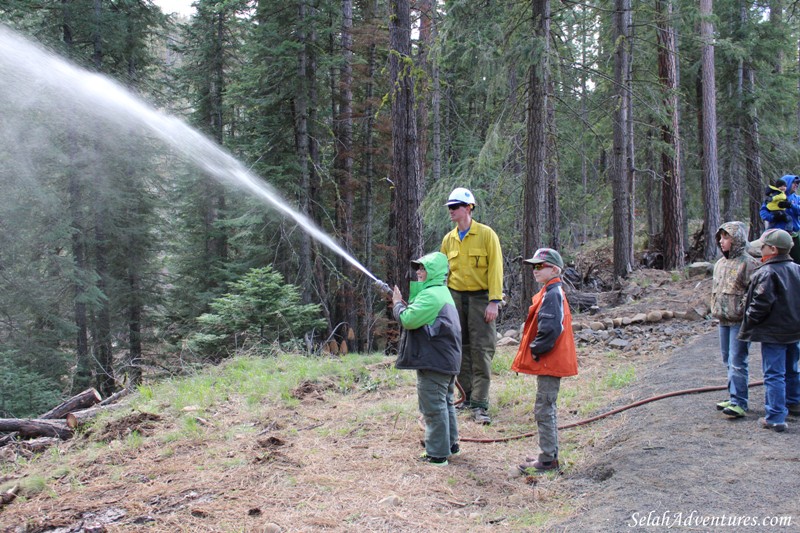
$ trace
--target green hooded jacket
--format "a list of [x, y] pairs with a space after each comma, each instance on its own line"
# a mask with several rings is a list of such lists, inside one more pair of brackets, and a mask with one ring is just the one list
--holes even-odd
[[461, 329], [457, 311], [446, 282], [448, 267], [447, 257], [438, 251], [426, 255], [414, 262], [422, 264], [427, 272], [427, 279], [423, 282], [411, 282], [410, 287], [409, 305], [400, 302], [394, 306], [393, 314], [403, 327], [396, 367], [400, 369], [430, 370], [449, 375], [458, 375], [461, 362]]

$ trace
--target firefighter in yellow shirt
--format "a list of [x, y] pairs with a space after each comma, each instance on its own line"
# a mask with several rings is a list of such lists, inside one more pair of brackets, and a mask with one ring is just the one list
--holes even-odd
[[491, 377], [491, 363], [494, 356], [496, 343], [496, 321], [499, 305], [503, 296], [503, 258], [498, 236], [489, 226], [474, 221], [472, 217], [476, 204], [473, 194], [467, 189], [459, 187], [453, 190], [446, 203], [452, 221], [457, 226], [444, 237], [440, 251], [447, 256], [450, 270], [448, 285], [458, 310], [462, 333], [462, 360], [458, 380], [465, 392], [465, 402], [459, 407], [471, 409], [475, 421], [482, 424], [490, 424], [489, 407], [489, 392]]

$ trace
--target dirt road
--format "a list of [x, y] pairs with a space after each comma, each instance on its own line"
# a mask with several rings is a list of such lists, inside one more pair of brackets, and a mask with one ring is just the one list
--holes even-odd
[[[627, 417], [619, 431], [598, 445], [595, 460], [569, 473], [565, 481], [569, 491], [588, 495], [579, 515], [548, 529], [552, 531], [695, 531], [800, 531], [800, 509], [798, 503], [800, 482], [800, 419], [790, 418], [788, 431], [778, 434], [761, 428], [757, 419], [764, 416], [764, 390], [759, 386], [750, 389], [750, 412], [745, 419], [730, 420], [715, 409], [715, 403], [727, 398], [725, 391], [675, 397], [654, 402], [616, 416]], [[700, 337], [657, 366], [648, 368], [630, 389], [629, 399], [635, 400], [676, 390], [725, 384], [724, 371], [720, 358], [716, 333], [708, 333]], [[751, 346], [751, 382], [762, 380], [760, 345]]]

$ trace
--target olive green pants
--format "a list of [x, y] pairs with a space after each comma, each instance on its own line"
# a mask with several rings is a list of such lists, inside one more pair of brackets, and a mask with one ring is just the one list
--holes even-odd
[[471, 408], [481, 407], [487, 409], [489, 405], [489, 393], [491, 378], [491, 364], [495, 353], [496, 339], [496, 321], [487, 324], [484, 319], [485, 310], [489, 303], [488, 296], [488, 291], [456, 291], [451, 289], [450, 291], [458, 311], [462, 332], [462, 360], [458, 380], [464, 390], [465, 398]]

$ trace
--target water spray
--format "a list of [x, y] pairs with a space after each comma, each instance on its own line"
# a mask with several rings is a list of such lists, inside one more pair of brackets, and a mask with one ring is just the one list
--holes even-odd
[[[343, 258], [374, 281], [378, 290], [391, 295], [393, 291], [388, 284], [380, 280], [307, 217], [293, 208], [280, 194], [264, 181], [252, 173], [240, 162], [215, 142], [180, 119], [162, 113], [136, 96], [120, 84], [108, 77], [85, 70], [32, 43], [0, 23], [0, 49], [5, 52], [0, 60], [0, 74], [4, 80], [18, 87], [49, 87], [57, 90], [64, 99], [69, 99], [70, 105], [89, 115], [95, 115], [111, 123], [123, 126], [138, 125], [159, 138], [178, 153], [219, 181], [225, 181], [252, 193], [295, 222], [312, 237]], [[23, 100], [14, 105], [23, 109], [29, 104], [27, 94], [38, 94], [38, 90], [23, 91]]]

